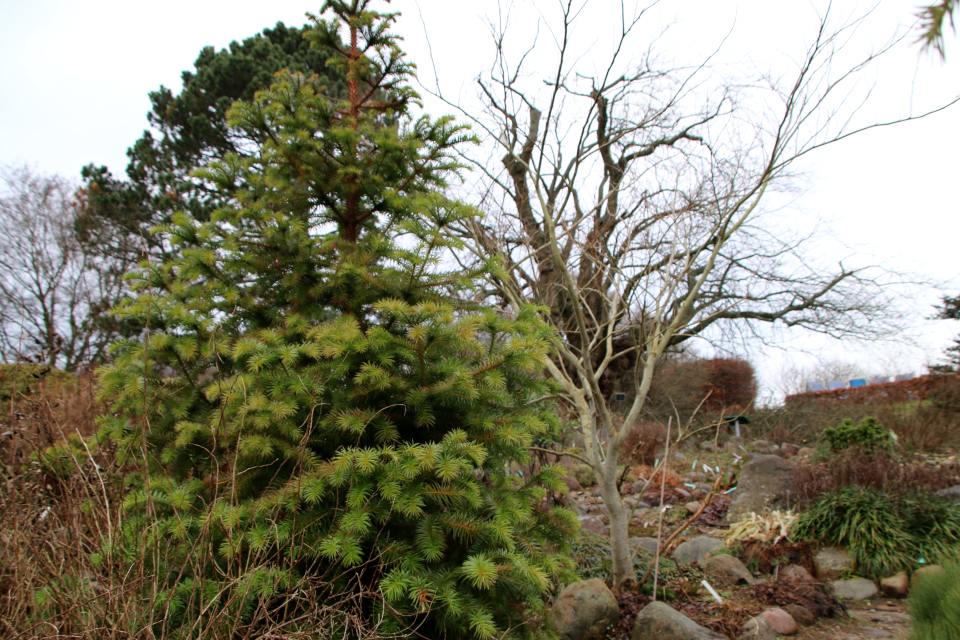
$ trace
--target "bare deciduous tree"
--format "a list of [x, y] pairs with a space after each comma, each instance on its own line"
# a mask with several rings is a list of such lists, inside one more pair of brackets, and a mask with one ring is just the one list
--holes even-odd
[[81, 247], [73, 227], [80, 205], [75, 197], [76, 187], [59, 176], [43, 176], [26, 166], [1, 170], [2, 192], [0, 199], [0, 299], [0, 357], [6, 362], [28, 360], [72, 370], [103, 358], [107, 345], [116, 335], [104, 313], [114, 304], [121, 289], [123, 270], [120, 265]]
[[[608, 64], [599, 70], [573, 53], [572, 36], [585, 4], [563, 0], [561, 23], [550, 30], [556, 64], [549, 72], [525, 68], [533, 53], [514, 64], [505, 52], [506, 30], [495, 31], [498, 57], [479, 83], [485, 109], [468, 115], [496, 146], [495, 161], [474, 160], [483, 178], [485, 217], [462, 230], [473, 251], [463, 262], [498, 257], [504, 266], [491, 280], [489, 293], [515, 309], [528, 302], [544, 306], [558, 333], [557, 357], [544, 363], [574, 413], [587, 445], [584, 457], [596, 471], [610, 523], [615, 586], [635, 578], [628, 543], [629, 509], [622, 503], [618, 485], [619, 450], [641, 417], [661, 357], [669, 347], [724, 329], [776, 322], [835, 335], [876, 335], [891, 329], [882, 291], [871, 273], [838, 265], [826, 272], [805, 258], [799, 242], [766, 225], [762, 214], [799, 157], [856, 132], [846, 117], [855, 110], [842, 94], [877, 54], [839, 70], [836, 53], [853, 35], [857, 22], [831, 30], [828, 12], [790, 80], [764, 77], [749, 85], [726, 80], [708, 66], [660, 68], [650, 50], [638, 61], [624, 61], [644, 10], [631, 14], [622, 6], [619, 36]], [[611, 401], [611, 381], [627, 379], [632, 388], [621, 417]]]

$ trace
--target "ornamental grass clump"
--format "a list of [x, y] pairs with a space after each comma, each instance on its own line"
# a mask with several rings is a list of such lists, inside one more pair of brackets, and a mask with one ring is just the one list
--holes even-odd
[[[439, 255], [452, 245], [444, 229], [477, 212], [440, 194], [446, 180], [458, 170], [457, 148], [472, 141], [452, 120], [410, 116], [416, 95], [404, 82], [412, 72], [389, 31], [395, 15], [375, 13], [364, 1], [325, 3], [333, 19], [319, 20], [311, 36], [318, 45], [335, 49], [347, 86], [347, 99], [334, 99], [318, 77], [286, 72], [250, 103], [236, 103], [228, 116], [234, 132], [259, 148], [247, 158], [229, 156], [198, 173], [230, 201], [205, 223], [181, 213], [160, 232], [174, 250], [167, 262], [149, 264], [134, 281], [140, 294], [115, 312], [148, 327], [142, 338], [117, 345], [114, 364], [101, 370], [102, 397], [112, 404], [99, 436], [117, 446], [119, 456], [141, 469], [130, 484], [123, 530], [99, 557], [106, 564], [144, 563], [155, 598], [150, 624], [157, 637], [254, 637], [273, 629], [292, 634], [322, 627], [338, 637], [401, 635], [490, 638], [520, 635], [554, 581], [569, 575], [568, 541], [577, 524], [570, 512], [545, 506], [545, 490], [563, 490], [561, 470], [549, 465], [526, 477], [509, 471], [529, 461], [528, 446], [558, 420], [544, 399], [554, 393], [540, 373], [552, 336], [533, 308], [504, 314], [465, 303], [452, 293], [472, 291], [476, 274], [440, 270]], [[350, 608], [317, 613], [303, 586]]]
[[911, 640], [952, 640], [960, 637], [960, 562], [954, 561], [943, 565], [943, 570], [926, 574], [921, 578], [915, 577], [909, 595], [909, 607], [913, 625]]
[[859, 487], [850, 487], [826, 494], [806, 508], [800, 515], [792, 535], [794, 539], [846, 547], [853, 558], [855, 572], [868, 577], [881, 578], [903, 569], [911, 569], [946, 558], [960, 551], [960, 505], [925, 494], [896, 495]]

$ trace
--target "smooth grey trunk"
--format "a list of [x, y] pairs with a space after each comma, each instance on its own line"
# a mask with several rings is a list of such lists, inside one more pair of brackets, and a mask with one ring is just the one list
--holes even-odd
[[629, 525], [630, 509], [624, 505], [617, 486], [617, 460], [608, 458], [604, 467], [601, 485], [601, 493], [609, 519], [612, 567], [612, 579], [614, 592], [619, 592], [625, 582], [636, 580], [628, 542], [629, 534], [628, 529]]

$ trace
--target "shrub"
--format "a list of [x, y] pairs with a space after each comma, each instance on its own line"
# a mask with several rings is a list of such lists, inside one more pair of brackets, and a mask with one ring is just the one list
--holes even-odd
[[664, 450], [666, 439], [666, 430], [660, 423], [649, 421], [642, 421], [637, 423], [633, 430], [629, 433], [621, 446], [620, 459], [626, 463], [645, 465], [651, 465], [655, 462], [656, 454]]
[[960, 504], [923, 494], [893, 495], [859, 487], [849, 487], [824, 495], [802, 512], [793, 532], [794, 539], [847, 547], [854, 561], [854, 570], [863, 575], [878, 578], [903, 569], [910, 569], [918, 565], [920, 560], [935, 562], [950, 555], [960, 544]]
[[659, 465], [655, 467], [647, 465], [641, 465], [631, 468], [627, 475], [631, 481], [650, 481], [648, 490], [659, 492], [660, 483], [665, 482], [665, 486], [671, 490], [679, 486], [682, 486], [684, 482], [681, 475], [666, 465]]
[[684, 353], [675, 353], [666, 357], [661, 365], [648, 397], [648, 408], [654, 416], [663, 421], [677, 413], [684, 422], [697, 415], [716, 414], [730, 409], [741, 411], [750, 407], [756, 395], [756, 376], [752, 365], [744, 360], [728, 358], [708, 359], [696, 358]]
[[952, 393], [946, 397], [938, 393], [929, 400], [902, 405], [887, 405], [870, 409], [883, 424], [896, 433], [900, 444], [908, 450], [921, 451], [935, 451], [944, 446], [956, 445], [960, 444], [960, 403], [951, 404], [954, 400]]
[[954, 640], [960, 637], [960, 563], [954, 561], [943, 564], [943, 571], [927, 574], [921, 579], [914, 581], [909, 594], [909, 608], [914, 627], [911, 640]]
[[742, 359], [724, 358], [716, 358], [706, 362], [706, 366], [709, 372], [707, 382], [703, 388], [707, 408], [716, 411], [722, 411], [728, 407], [737, 407], [745, 409], [751, 406], [756, 396], [757, 391], [756, 374], [752, 364]]
[[801, 465], [794, 474], [794, 492], [799, 504], [808, 504], [827, 494], [847, 487], [859, 487], [892, 494], [904, 494], [935, 491], [956, 484], [956, 474], [945, 468], [910, 464], [887, 451], [879, 450], [868, 453], [855, 446], [834, 454], [827, 454], [827, 460], [813, 465]]
[[895, 437], [892, 432], [880, 425], [874, 417], [864, 417], [856, 426], [851, 419], [844, 419], [835, 427], [825, 429], [824, 438], [834, 453], [855, 446], [866, 452], [871, 453], [879, 450], [892, 451], [895, 441]]
[[856, 423], [871, 416], [897, 436], [899, 444], [908, 450], [934, 451], [943, 446], [960, 446], [960, 375], [930, 376], [902, 382], [872, 385], [835, 392], [821, 392], [789, 396], [783, 406], [775, 408], [761, 408], [751, 412], [751, 434], [768, 440], [781, 441], [774, 433], [780, 426], [790, 442], [815, 444], [821, 440], [826, 429], [836, 428], [838, 421], [848, 419]]
[[585, 464], [576, 464], [570, 468], [570, 472], [581, 488], [585, 488], [593, 486], [597, 484], [597, 479], [593, 468]]

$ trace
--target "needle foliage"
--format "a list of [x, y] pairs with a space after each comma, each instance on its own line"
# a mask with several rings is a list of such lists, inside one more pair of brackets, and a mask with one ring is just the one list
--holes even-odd
[[149, 264], [133, 280], [140, 293], [116, 311], [148, 327], [141, 339], [121, 343], [100, 378], [103, 397], [112, 404], [100, 436], [117, 444], [120, 456], [142, 468], [127, 496], [125, 526], [103, 558], [122, 563], [146, 557], [156, 591], [154, 629], [164, 637], [258, 633], [263, 620], [286, 620], [285, 632], [315, 624], [297, 586], [320, 577], [331, 592], [356, 606], [353, 614], [331, 611], [330, 635], [358, 636], [358, 618], [379, 634], [488, 638], [519, 634], [553, 581], [568, 574], [565, 552], [576, 521], [569, 512], [544, 506], [545, 490], [563, 486], [558, 469], [547, 466], [525, 476], [509, 472], [527, 461], [531, 440], [557, 427], [557, 416], [544, 400], [552, 391], [540, 373], [551, 335], [532, 308], [505, 314], [463, 302], [477, 274], [443, 271], [439, 258], [450, 242], [443, 229], [477, 213], [440, 192], [459, 168], [456, 150], [472, 138], [449, 118], [413, 117], [417, 97], [405, 82], [412, 72], [389, 29], [395, 15], [370, 11], [367, 1], [328, 1], [310, 36], [316, 46], [330, 48], [347, 85], [347, 99], [335, 99], [318, 76], [282, 72], [273, 86], [229, 111], [229, 123], [260, 146], [211, 165], [201, 176], [232, 196], [205, 222], [181, 212], [160, 233], [174, 250], [166, 262]]

